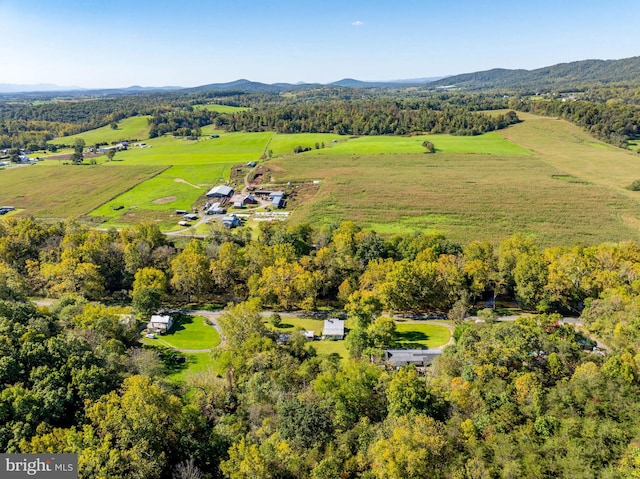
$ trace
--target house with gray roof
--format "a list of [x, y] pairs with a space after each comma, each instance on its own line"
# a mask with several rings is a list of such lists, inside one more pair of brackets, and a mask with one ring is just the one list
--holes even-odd
[[410, 365], [421, 366], [429, 366], [438, 357], [442, 354], [442, 349], [392, 349], [384, 351], [385, 355], [385, 361], [392, 366], [398, 367]]

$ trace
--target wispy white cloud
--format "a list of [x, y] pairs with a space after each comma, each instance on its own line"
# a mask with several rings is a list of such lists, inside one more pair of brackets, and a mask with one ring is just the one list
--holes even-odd
[[362, 26], [366, 23], [365, 22], [358, 20], [352, 22], [352, 26], [356, 26], [357, 27]]

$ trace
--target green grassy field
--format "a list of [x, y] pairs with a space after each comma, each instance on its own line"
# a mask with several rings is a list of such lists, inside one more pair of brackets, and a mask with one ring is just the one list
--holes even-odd
[[425, 149], [421, 146], [424, 141], [431, 141], [435, 146], [436, 152], [449, 153], [483, 154], [500, 155], [528, 155], [529, 151], [505, 139], [496, 132], [492, 132], [477, 136], [425, 135], [405, 137], [391, 136], [373, 136], [353, 138], [346, 141], [340, 141], [333, 143], [323, 150], [315, 150], [307, 154], [331, 155], [356, 154], [368, 155], [379, 154], [399, 154], [424, 153]]
[[[126, 191], [101, 207], [91, 212], [91, 216], [105, 220], [104, 226], [120, 227], [141, 221], [156, 221], [165, 229], [170, 229], [175, 226], [176, 219], [167, 215], [176, 209], [190, 209], [212, 186], [228, 181], [231, 166], [257, 160], [260, 156], [273, 133], [222, 133], [220, 138], [195, 141], [181, 139], [170, 136], [146, 141], [153, 148], [142, 148], [136, 147], [117, 153], [115, 162], [105, 163], [105, 167], [116, 167], [120, 165], [172, 165], [161, 174]], [[112, 207], [123, 205], [125, 209], [114, 211]]]
[[215, 362], [209, 353], [197, 353], [195, 354], [184, 354], [185, 359], [186, 361], [178, 367], [174, 367], [167, 376], [169, 380], [177, 383], [182, 382], [189, 376], [195, 374], [203, 372], [210, 369], [215, 369]]
[[202, 137], [198, 140], [187, 140], [179, 137], [167, 136], [147, 140], [146, 144], [152, 146], [145, 148], [133, 147], [128, 150], [119, 152], [116, 156], [117, 160], [133, 164], [201, 165], [203, 166], [215, 163], [243, 163], [256, 160], [262, 155], [267, 144], [273, 133], [269, 132], [259, 133], [221, 133], [219, 138], [211, 139], [207, 137]]
[[[50, 159], [34, 167], [4, 169], [0, 174], [3, 200], [39, 217], [59, 217], [90, 213], [95, 223], [105, 221], [104, 226], [120, 227], [140, 221], [154, 221], [167, 230], [175, 229], [176, 219], [170, 214], [176, 209], [190, 209], [210, 187], [228, 180], [231, 166], [258, 160], [269, 149], [276, 157], [263, 163], [270, 170], [266, 181], [301, 183], [321, 180], [317, 192], [295, 203], [291, 221], [319, 224], [351, 220], [385, 235], [417, 231], [438, 231], [459, 242], [481, 239], [498, 242], [516, 232], [530, 233], [543, 245], [570, 244], [580, 241], [588, 244], [629, 239], [640, 240], [640, 193], [625, 189], [633, 180], [640, 179], [639, 154], [602, 143], [566, 121], [520, 113], [523, 122], [500, 131], [473, 137], [459, 137], [446, 135], [359, 137], [355, 138], [326, 134], [279, 135], [271, 132], [249, 133], [216, 132], [220, 138], [209, 139], [214, 127], [205, 127], [200, 141], [165, 136], [145, 141], [150, 148], [133, 147], [116, 155], [116, 161], [105, 163], [103, 157], [98, 158], [99, 166], [63, 167]], [[424, 154], [422, 143], [427, 138], [436, 145], [437, 154]], [[130, 127], [144, 118], [138, 117], [121, 121], [121, 128]], [[108, 126], [86, 134], [114, 134]], [[313, 150], [298, 154], [290, 153], [299, 145]], [[149, 167], [149, 170], [126, 170], [121, 168]], [[113, 206], [126, 207], [115, 212]], [[316, 150], [315, 143], [326, 148]]]
[[124, 119], [118, 122], [118, 127], [115, 131], [109, 125], [82, 133], [59, 138], [50, 141], [49, 143], [57, 145], [64, 144], [72, 146], [76, 139], [83, 139], [88, 147], [97, 143], [105, 142], [110, 144], [114, 142], [119, 142], [125, 140], [145, 140], [148, 138], [149, 128], [147, 120], [151, 116], [137, 116]]
[[448, 328], [444, 326], [430, 323], [407, 321], [406, 322], [396, 320], [396, 338], [401, 348], [408, 349], [424, 349], [435, 348], [443, 346], [447, 344], [450, 338], [450, 333]]
[[[266, 163], [279, 182], [321, 180], [318, 192], [294, 211], [292, 221], [328, 224], [349, 219], [384, 234], [405, 233], [418, 230], [443, 232], [450, 239], [464, 243], [476, 239], [498, 242], [516, 232], [530, 233], [543, 245], [571, 244], [580, 241], [590, 244], [629, 239], [640, 240], [640, 194], [625, 189], [632, 179], [640, 178], [640, 165], [636, 154], [600, 143], [578, 128], [564, 121], [521, 114], [526, 121], [497, 133], [518, 149], [518, 154], [464, 154], [444, 151], [434, 154], [327, 155], [306, 153], [273, 159]], [[448, 137], [452, 141], [472, 141], [480, 137]]]
[[3, 203], [7, 203], [21, 210], [22, 214], [32, 215], [37, 218], [64, 218], [75, 217], [88, 213], [126, 190], [146, 181], [162, 171], [163, 167], [125, 165], [109, 168], [99, 165], [94, 166], [86, 165], [77, 166], [53, 164], [47, 167], [41, 163], [31, 166], [10, 168], [0, 171], [0, 186]]
[[220, 336], [214, 327], [206, 323], [205, 317], [197, 316], [182, 315], [178, 317], [176, 322], [169, 333], [165, 335], [159, 335], [154, 339], [145, 338], [143, 342], [148, 345], [165, 347], [175, 349], [197, 350], [213, 348], [219, 344], [221, 340]]
[[[449, 328], [441, 325], [416, 321], [396, 320], [397, 330], [396, 339], [400, 347], [406, 349], [422, 349], [435, 348], [446, 345], [450, 338]], [[265, 324], [268, 328], [279, 332], [288, 333], [298, 330], [314, 331], [316, 336], [321, 336], [324, 324], [323, 320], [310, 318], [284, 317], [281, 324], [278, 328], [273, 327], [265, 317]], [[345, 340], [321, 340], [319, 341], [309, 341], [306, 347], [313, 347], [318, 354], [327, 354], [336, 353], [344, 357], [348, 356]], [[350, 327], [348, 319], [345, 324], [347, 334]]]
[[204, 109], [210, 111], [214, 111], [220, 113], [231, 113], [239, 111], [246, 111], [250, 109], [250, 108], [216, 104], [197, 104], [192, 107], [197, 108]]

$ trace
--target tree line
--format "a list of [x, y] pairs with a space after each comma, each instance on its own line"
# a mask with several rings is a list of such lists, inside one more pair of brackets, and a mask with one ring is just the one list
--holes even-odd
[[551, 116], [562, 118], [582, 127], [595, 137], [619, 147], [626, 148], [629, 140], [636, 138], [640, 130], [640, 109], [639, 105], [587, 101], [583, 100], [572, 101], [557, 100], [514, 100], [509, 104], [519, 111], [525, 111], [540, 115]]
[[363, 230], [352, 222], [316, 228], [303, 224], [284, 227], [267, 223], [260, 227], [260, 239], [249, 239], [250, 232], [242, 228], [232, 232], [221, 230], [204, 239], [176, 245], [152, 225], [141, 225], [119, 231], [90, 230], [72, 221], [46, 225], [29, 218], [3, 220], [0, 224], [0, 299], [20, 299], [30, 295], [61, 297], [67, 294], [78, 294], [90, 300], [118, 299], [133, 300], [135, 308], [149, 314], [163, 302], [217, 301], [222, 302], [260, 298], [265, 306], [278, 309], [314, 311], [320, 305], [363, 307], [373, 297], [381, 310], [397, 312], [435, 312], [463, 318], [469, 308], [499, 299], [517, 302], [524, 310], [577, 315], [588, 305], [613, 288], [632, 294], [639, 278], [640, 247], [632, 242], [591, 246], [539, 247], [532, 238], [520, 234], [504, 239], [497, 247], [488, 242], [474, 241], [464, 246], [451, 242], [440, 234], [420, 233], [384, 238], [374, 232]]

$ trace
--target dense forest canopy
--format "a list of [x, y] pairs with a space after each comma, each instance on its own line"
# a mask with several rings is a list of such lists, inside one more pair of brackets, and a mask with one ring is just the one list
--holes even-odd
[[[430, 233], [383, 238], [350, 222], [328, 228], [263, 226], [257, 241], [242, 232], [221, 232], [205, 240], [176, 246], [153, 226], [142, 225], [117, 232], [91, 231], [72, 222], [44, 225], [27, 218], [0, 222], [0, 449], [10, 452], [77, 452], [81, 477], [396, 478], [630, 477], [637, 472], [640, 404], [639, 336], [635, 319], [640, 296], [640, 247], [633, 243], [542, 249], [523, 234], [507, 238], [497, 248], [479, 241], [462, 246]], [[226, 341], [214, 351], [218, 370], [199, 373], [180, 383], [166, 381], [162, 357], [140, 345], [137, 323], [122, 319], [133, 313], [144, 319], [164, 303], [233, 301], [218, 321]], [[382, 350], [393, 346], [394, 321], [382, 311], [444, 311], [456, 324], [455, 341], [428, 372], [412, 367], [388, 368], [378, 359]], [[353, 323], [346, 339], [350, 358], [317, 355], [298, 332], [281, 344], [258, 316], [262, 308], [314, 310], [323, 303], [342, 308]], [[603, 339], [609, 348], [605, 355], [585, 349], [586, 337], [556, 314], [538, 314], [510, 322], [463, 323], [465, 312], [493, 297], [517, 299], [524, 308], [581, 314], [587, 332]], [[24, 300], [35, 292], [59, 299], [50, 308], [37, 308]], [[117, 300], [119, 307], [99, 303]]]

